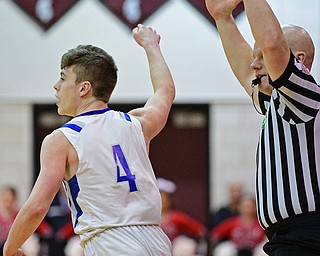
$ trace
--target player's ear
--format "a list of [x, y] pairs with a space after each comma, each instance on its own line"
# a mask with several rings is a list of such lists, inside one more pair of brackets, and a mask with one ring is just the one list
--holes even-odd
[[92, 86], [90, 82], [88, 81], [85, 81], [81, 82], [79, 89], [80, 87], [80, 96], [84, 96], [85, 95], [91, 90]]

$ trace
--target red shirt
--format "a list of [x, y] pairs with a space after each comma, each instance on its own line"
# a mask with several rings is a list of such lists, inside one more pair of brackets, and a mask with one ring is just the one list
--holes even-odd
[[210, 233], [211, 237], [215, 240], [220, 240], [227, 239], [233, 242], [238, 249], [246, 248], [249, 249], [253, 249], [265, 239], [265, 235], [263, 230], [260, 225], [257, 219], [249, 223], [244, 222], [238, 215], [237, 217], [232, 217], [224, 221], [214, 228]]
[[1, 213], [0, 214], [0, 245], [2, 245], [4, 244], [6, 240], [10, 229], [18, 212], [18, 210], [11, 215], [12, 216], [6, 217]]
[[205, 226], [185, 213], [180, 211], [174, 210], [172, 210], [168, 213], [167, 213], [166, 217], [162, 219], [161, 227], [171, 241], [175, 239], [176, 237], [180, 235], [184, 235], [196, 238], [204, 237], [206, 230]]

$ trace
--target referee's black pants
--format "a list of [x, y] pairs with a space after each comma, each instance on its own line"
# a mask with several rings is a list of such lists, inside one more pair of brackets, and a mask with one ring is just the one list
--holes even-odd
[[266, 243], [263, 248], [266, 253], [271, 256], [320, 256], [320, 226], [317, 222], [312, 225], [303, 225], [283, 227], [282, 229], [278, 230], [269, 238], [269, 242]]

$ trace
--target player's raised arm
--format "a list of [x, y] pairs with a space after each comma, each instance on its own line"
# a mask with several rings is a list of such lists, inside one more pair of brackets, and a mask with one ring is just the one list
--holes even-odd
[[137, 43], [145, 50], [148, 59], [151, 81], [154, 89], [154, 93], [148, 100], [144, 107], [130, 111], [129, 113], [137, 117], [141, 123], [146, 143], [148, 145], [151, 139], [155, 137], [162, 129], [165, 125], [175, 96], [175, 88], [172, 76], [161, 52], [159, 44], [160, 40], [160, 36], [151, 28], [140, 24], [133, 30], [133, 36]]

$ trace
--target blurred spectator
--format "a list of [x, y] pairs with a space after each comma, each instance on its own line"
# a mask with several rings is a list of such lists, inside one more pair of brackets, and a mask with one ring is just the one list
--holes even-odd
[[[69, 256], [68, 254], [72, 253], [73, 250], [79, 250], [77, 249], [66, 247], [69, 241], [74, 236], [75, 236], [72, 224], [71, 219], [70, 211], [68, 205], [67, 198], [62, 187], [57, 194], [54, 199], [51, 205], [47, 214], [42, 222], [36, 231], [36, 232], [40, 239], [40, 256]], [[69, 252], [70, 253], [66, 254], [66, 248], [68, 248]], [[79, 243], [74, 245], [80, 247]]]
[[[216, 245], [214, 251], [214, 256], [242, 256], [265, 255], [262, 251], [262, 244], [266, 238], [264, 232], [259, 223], [257, 217], [256, 213], [256, 209], [255, 198], [250, 196], [245, 196], [240, 200], [239, 211], [239, 215], [234, 217], [229, 218], [218, 224], [215, 228], [211, 230], [210, 235], [212, 242]], [[220, 241], [224, 241], [227, 240], [230, 242], [225, 242], [219, 243]]]
[[[14, 220], [19, 210], [18, 201], [18, 197], [17, 190], [12, 186], [8, 186], [1, 187], [0, 194], [0, 251], [0, 256], [4, 255], [3, 254], [3, 247], [8, 234]], [[25, 252], [29, 256], [37, 256], [39, 251], [38, 241], [35, 236], [31, 236], [22, 246]]]
[[232, 217], [237, 216], [239, 213], [239, 206], [241, 199], [243, 195], [243, 187], [241, 183], [237, 182], [232, 182], [234, 183], [229, 184], [228, 190], [229, 196], [229, 200], [230, 200], [228, 204], [222, 207], [217, 211], [210, 214], [210, 218], [209, 229], [213, 228], [226, 219]]
[[1, 189], [0, 194], [0, 247], [1, 245], [0, 251], [0, 255], [2, 256], [3, 254], [3, 247], [7, 237], [12, 224], [18, 212], [17, 197], [17, 193], [15, 188], [11, 186], [6, 186]]
[[188, 215], [187, 213], [174, 209], [173, 204], [173, 200], [174, 194], [176, 190], [176, 186], [174, 182], [163, 178], [157, 178], [157, 185], [161, 194], [162, 204], [162, 221], [161, 226], [164, 231], [172, 242], [173, 250], [173, 256], [192, 256], [197, 254], [198, 250], [198, 246], [200, 241], [205, 238], [207, 230], [205, 226], [202, 223]]

